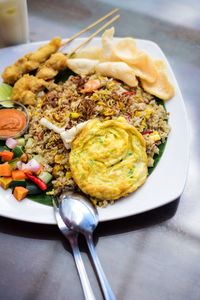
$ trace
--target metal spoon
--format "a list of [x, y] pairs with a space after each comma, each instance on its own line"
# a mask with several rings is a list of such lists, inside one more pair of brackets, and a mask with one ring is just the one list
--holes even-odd
[[61, 215], [66, 225], [71, 229], [76, 232], [80, 232], [85, 236], [96, 270], [102, 289], [104, 296], [106, 300], [115, 300], [115, 297], [110, 287], [102, 268], [99, 260], [95, 251], [92, 235], [97, 225], [99, 220], [98, 213], [96, 209], [88, 199], [83, 195], [77, 193], [67, 192], [62, 194], [59, 201], [60, 202], [59, 209]]
[[69, 241], [70, 242], [74, 257], [76, 265], [80, 279], [85, 298], [87, 300], [95, 300], [95, 297], [91, 288], [86, 272], [81, 256], [80, 251], [78, 247], [78, 233], [73, 231], [69, 229], [63, 221], [60, 215], [59, 210], [54, 200], [52, 200], [54, 208], [54, 212], [58, 227], [62, 233]]

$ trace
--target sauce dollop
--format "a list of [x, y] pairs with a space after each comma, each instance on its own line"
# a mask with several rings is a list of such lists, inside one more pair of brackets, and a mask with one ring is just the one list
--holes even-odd
[[26, 125], [26, 118], [24, 114], [20, 111], [16, 109], [12, 108], [10, 109], [1, 109], [0, 112], [0, 136], [9, 136], [14, 135], [21, 131]]

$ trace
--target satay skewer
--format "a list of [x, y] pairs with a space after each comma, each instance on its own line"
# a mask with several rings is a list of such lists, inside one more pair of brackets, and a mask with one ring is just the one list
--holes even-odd
[[[40, 47], [36, 52], [30, 53], [27, 54], [23, 57], [17, 60], [13, 65], [6, 67], [2, 75], [4, 82], [12, 85], [25, 74], [30, 72], [36, 69], [42, 65], [47, 60], [48, 60], [51, 55], [52, 54], [56, 53], [62, 46], [67, 44], [78, 36], [86, 31], [104, 20], [119, 10], [120, 9], [116, 9], [112, 11], [89, 26], [84, 29], [80, 32], [62, 44], [61, 42], [61, 38], [57, 37], [58, 38], [55, 38], [46, 45]], [[96, 32], [90, 39], [99, 32], [104, 29], [101, 29]], [[113, 20], [109, 21], [113, 23]]]
[[[85, 41], [81, 44], [74, 50], [69, 53], [70, 54], [66, 56], [60, 52], [51, 55], [51, 57], [42, 65], [38, 69], [37, 74], [36, 72], [36, 77], [47, 80], [52, 78], [56, 76], [59, 71], [64, 70], [67, 66], [67, 61], [71, 54], [77, 50], [92, 39], [95, 36], [104, 29], [112, 23], [119, 18], [120, 15], [117, 15], [108, 22], [101, 27], [94, 33]], [[116, 9], [105, 16], [89, 26], [90, 28], [94, 26], [94, 24], [98, 24], [101, 21], [115, 12], [119, 10], [117, 9]], [[78, 36], [76, 35], [68, 40], [67, 43], [71, 41], [76, 37]], [[78, 35], [82, 34], [80, 32]], [[83, 30], [86, 31], [86, 29]], [[55, 61], [57, 60], [58, 62]]]
[[115, 21], [121, 16], [119, 15], [116, 16], [106, 23], [96, 31], [88, 38], [73, 50], [71, 51], [67, 54], [67, 58], [68, 58], [75, 52], [80, 48], [90, 41], [90, 40], [102, 31], [111, 24]]
[[70, 38], [65, 42], [62, 45], [61, 43], [61, 47], [63, 47], [79, 36], [85, 32], [92, 28], [106, 19], [111, 16], [115, 13], [119, 11], [119, 9], [117, 8], [115, 9], [109, 13], [107, 14], [103, 17], [99, 19], [93, 23], [82, 30], [81, 31]]

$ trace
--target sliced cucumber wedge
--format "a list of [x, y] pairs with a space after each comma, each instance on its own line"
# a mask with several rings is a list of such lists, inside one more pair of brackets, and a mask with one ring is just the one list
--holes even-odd
[[21, 159], [19, 158], [15, 158], [9, 162], [9, 164], [11, 168], [12, 171], [17, 169], [17, 162]]
[[21, 148], [20, 146], [17, 146], [13, 148], [13, 152], [15, 157], [17, 158], [22, 156], [24, 153]]
[[38, 163], [42, 164], [44, 161], [44, 159], [41, 155], [37, 154], [33, 156], [33, 160], [34, 158]]
[[50, 173], [43, 171], [42, 171], [40, 175], [38, 177], [47, 184], [51, 181], [53, 177]]
[[14, 187], [18, 186], [26, 187], [27, 184], [25, 180], [23, 179], [21, 180], [13, 180], [11, 183], [11, 188], [16, 188]]
[[33, 143], [33, 138], [28, 138], [26, 145], [27, 147], [31, 147], [31, 146]]
[[18, 142], [19, 146], [25, 146], [25, 138], [21, 138], [23, 137], [16, 139]]

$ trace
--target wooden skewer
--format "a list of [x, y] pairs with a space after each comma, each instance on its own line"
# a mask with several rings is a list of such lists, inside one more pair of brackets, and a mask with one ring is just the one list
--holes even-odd
[[120, 10], [117, 8], [115, 9], [103, 17], [99, 19], [87, 27], [85, 28], [81, 31], [69, 39], [60, 46], [64, 46], [73, 40], [77, 37], [81, 35], [83, 33], [95, 26], [109, 17], [118, 11]]
[[103, 30], [112, 23], [117, 20], [120, 16], [121, 15], [117, 15], [108, 22], [106, 23], [100, 28], [95, 32], [87, 39], [78, 46], [67, 55], [67, 59], [68, 58], [75, 52], [80, 48], [87, 43], [95, 36]]

